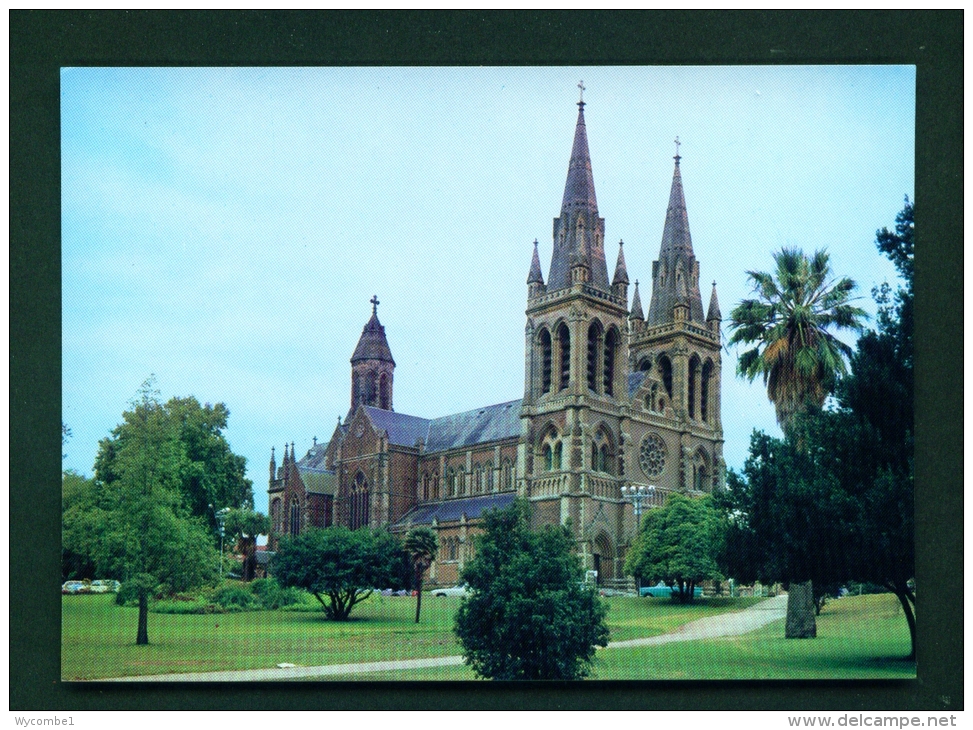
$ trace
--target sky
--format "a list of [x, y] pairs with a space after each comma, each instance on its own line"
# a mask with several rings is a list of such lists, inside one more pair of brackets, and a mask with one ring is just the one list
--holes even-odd
[[[430, 418], [523, 397], [526, 276], [536, 237], [546, 278], [577, 117], [578, 84], [583, 78], [587, 135], [610, 272], [622, 238], [628, 270], [647, 305], [671, 187], [676, 136], [694, 251], [699, 264], [705, 306], [715, 279], [727, 338], [729, 311], [752, 293], [747, 270], [771, 271], [773, 252], [783, 247], [829, 250], [833, 271], [858, 282], [859, 305], [874, 316], [871, 288], [897, 276], [873, 245], [877, 228], [892, 227], [906, 195], [914, 197], [915, 68], [876, 66], [834, 66], [342, 68], [63, 68], [61, 74], [62, 236], [62, 412], [71, 433], [63, 466], [91, 476], [99, 440], [108, 436], [144, 380], [154, 374], [162, 399], [193, 395], [202, 403], [224, 402], [231, 412], [225, 435], [235, 453], [245, 456], [258, 510], [266, 511], [269, 450], [294, 441], [299, 454], [330, 436], [350, 402], [350, 359], [375, 296], [395, 362], [394, 410]], [[724, 457], [730, 468], [742, 468], [753, 429], [780, 434], [762, 382], [749, 383], [734, 375], [738, 348], [728, 348], [721, 363]]]

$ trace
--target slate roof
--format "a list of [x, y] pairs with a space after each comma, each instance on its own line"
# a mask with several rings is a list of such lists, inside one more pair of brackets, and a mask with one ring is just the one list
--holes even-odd
[[298, 463], [298, 469], [299, 473], [308, 493], [335, 495], [338, 493], [338, 480], [336, 472], [320, 468], [313, 468], [303, 467]]
[[426, 446], [426, 452], [438, 451], [519, 437], [521, 429], [520, 420], [521, 400], [508, 402], [434, 419], [430, 425]]
[[367, 415], [376, 427], [388, 433], [390, 443], [413, 448], [420, 437], [424, 442], [427, 453], [520, 437], [520, 417], [521, 399], [433, 419], [428, 419], [384, 410], [369, 406], [364, 406]]
[[430, 420], [423, 418], [381, 409], [371, 406], [363, 406], [371, 422], [380, 430], [385, 430], [388, 434], [390, 443], [403, 446], [414, 447], [418, 439], [426, 440], [429, 428]]
[[464, 514], [467, 519], [478, 519], [485, 512], [491, 509], [503, 509], [510, 506], [514, 501], [517, 495], [513, 492], [502, 493], [448, 500], [420, 505], [408, 512], [397, 522], [395, 526], [422, 525], [432, 524], [434, 518], [438, 523], [459, 521]]
[[362, 334], [351, 359], [352, 363], [364, 360], [376, 360], [394, 363], [386, 337], [384, 328], [377, 319], [377, 314], [373, 312], [371, 317], [363, 329]]

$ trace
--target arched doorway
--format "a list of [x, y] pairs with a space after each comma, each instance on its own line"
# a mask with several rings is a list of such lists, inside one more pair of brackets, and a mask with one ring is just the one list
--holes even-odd
[[597, 572], [597, 581], [599, 585], [604, 585], [614, 578], [614, 563], [615, 555], [610, 541], [606, 534], [603, 532], [598, 535], [593, 544], [593, 567]]

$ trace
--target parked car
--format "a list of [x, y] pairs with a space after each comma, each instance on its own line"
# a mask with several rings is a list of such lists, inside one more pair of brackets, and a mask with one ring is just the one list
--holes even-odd
[[61, 594], [76, 594], [89, 592], [89, 588], [81, 581], [67, 581], [62, 585]]
[[435, 588], [430, 591], [435, 597], [458, 596], [462, 596], [467, 594], [470, 590], [468, 585], [464, 583], [442, 588]]
[[[670, 587], [661, 582], [655, 586], [642, 587], [639, 593], [640, 597], [671, 597], [678, 594], [678, 587]], [[702, 587], [696, 586], [693, 592], [693, 598], [701, 598], [703, 594]]]
[[112, 592], [117, 593], [120, 588], [120, 583], [116, 580], [96, 580], [91, 583], [90, 588], [90, 593], [105, 593]]

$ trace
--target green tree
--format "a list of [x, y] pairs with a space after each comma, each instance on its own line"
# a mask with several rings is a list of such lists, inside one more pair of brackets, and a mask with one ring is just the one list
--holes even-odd
[[[222, 403], [201, 405], [194, 396], [172, 398], [162, 406], [166, 423], [182, 446], [183, 458], [175, 481], [191, 514], [207, 521], [213, 531], [217, 529], [216, 517], [210, 504], [218, 508], [253, 507], [252, 483], [245, 477], [246, 461], [244, 457], [233, 454], [223, 432], [227, 428], [229, 409]], [[109, 484], [118, 478], [118, 453], [132, 437], [133, 424], [124, 422], [113, 430], [110, 437], [101, 440], [95, 463], [95, 473], [100, 481]]]
[[694, 498], [679, 494], [671, 494], [662, 508], [649, 511], [640, 531], [626, 557], [625, 572], [645, 582], [663, 581], [668, 585], [678, 587], [678, 600], [683, 603], [693, 600], [694, 587], [704, 580], [715, 580], [721, 577], [716, 561], [718, 538], [718, 515], [709, 496]]
[[236, 541], [237, 550], [243, 555], [242, 580], [248, 582], [254, 580], [257, 562], [256, 553], [257, 536], [270, 534], [270, 521], [268, 516], [245, 508], [234, 508], [227, 512], [224, 521], [225, 532], [231, 539]]
[[[770, 399], [774, 404], [778, 421], [787, 436], [793, 434], [796, 416], [820, 409], [842, 375], [847, 371], [844, 357], [851, 355], [851, 348], [836, 338], [831, 330], [861, 331], [865, 312], [851, 303], [856, 284], [849, 278], [833, 279], [826, 250], [817, 251], [810, 258], [798, 249], [785, 248], [774, 254], [775, 274], [747, 271], [757, 297], [743, 301], [732, 310], [730, 343], [753, 346], [739, 356], [737, 373], [752, 381], [759, 375], [763, 378]], [[813, 588], [805, 577], [789, 576], [788, 617], [784, 634], [789, 638], [807, 638], [815, 635]]]
[[604, 620], [608, 610], [595, 593], [582, 587], [583, 569], [573, 550], [574, 540], [565, 526], [548, 526], [539, 532], [530, 531], [527, 504], [519, 501], [506, 510], [487, 512], [483, 521], [484, 533], [476, 538], [477, 553], [461, 575], [470, 587], [471, 593], [464, 597], [457, 615], [455, 631], [463, 647], [464, 661], [479, 677], [495, 679], [578, 679], [588, 675], [597, 646], [607, 646], [609, 632]]
[[156, 590], [182, 591], [196, 587], [211, 579], [216, 558], [211, 536], [204, 523], [188, 513], [180, 489], [180, 479], [186, 459], [184, 448], [171, 421], [171, 414], [158, 401], [153, 379], [143, 384], [131, 409], [123, 414], [124, 424], [115, 430], [127, 435], [115, 444], [112, 481], [101, 483], [96, 507], [89, 511], [89, 523], [96, 522], [91, 555], [103, 575], [120, 578], [136, 588], [139, 608], [136, 645], [149, 644], [147, 621], [149, 596]]
[[95, 565], [92, 559], [92, 538], [97, 528], [97, 520], [92, 518], [92, 512], [98, 505], [98, 486], [96, 482], [72, 470], [66, 470], [62, 475], [62, 580], [95, 578]]
[[405, 537], [404, 548], [413, 564], [415, 572], [415, 584], [417, 595], [417, 601], [415, 623], [419, 623], [420, 617], [423, 577], [424, 573], [435, 559], [438, 549], [438, 540], [436, 535], [430, 528], [421, 526], [410, 530]]
[[342, 526], [314, 529], [294, 537], [284, 538], [271, 562], [271, 572], [281, 586], [302, 588], [310, 592], [321, 603], [327, 618], [337, 621], [346, 621], [352, 609], [371, 594], [374, 588], [388, 587], [399, 588], [408, 585], [411, 571], [408, 558], [397, 539], [385, 530], [364, 528], [352, 530]]

